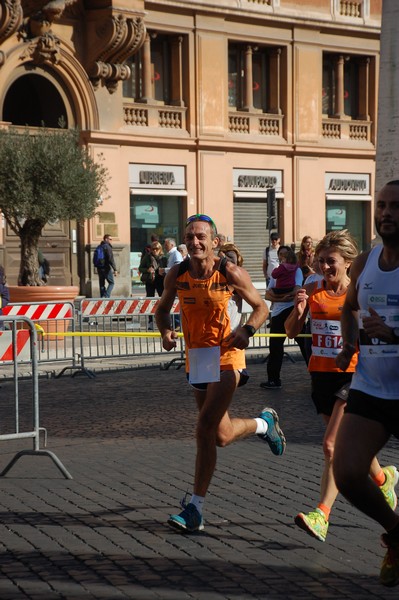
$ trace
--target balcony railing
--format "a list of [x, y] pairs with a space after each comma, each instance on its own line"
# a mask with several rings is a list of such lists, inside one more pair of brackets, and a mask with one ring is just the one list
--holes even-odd
[[283, 115], [252, 113], [229, 113], [229, 133], [242, 134], [246, 135], [253, 134], [265, 136], [282, 137], [282, 133]]
[[125, 125], [133, 127], [140, 127], [186, 130], [186, 113], [187, 109], [185, 107], [159, 106], [138, 104], [124, 103], [123, 108]]
[[352, 121], [336, 119], [323, 119], [322, 124], [322, 136], [324, 139], [337, 140], [342, 140], [366, 142], [371, 142], [371, 121]]
[[342, 16], [358, 18], [362, 16], [362, 0], [355, 1], [349, 0], [340, 0], [340, 13]]

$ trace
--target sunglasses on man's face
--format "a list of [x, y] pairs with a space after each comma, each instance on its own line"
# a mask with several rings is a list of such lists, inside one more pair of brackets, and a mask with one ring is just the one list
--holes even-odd
[[191, 223], [197, 221], [201, 221], [210, 223], [213, 227], [215, 231], [215, 233], [217, 233], [217, 229], [215, 224], [213, 220], [209, 216], [202, 214], [197, 214], [191, 216], [187, 218], [186, 222], [186, 226], [187, 226]]

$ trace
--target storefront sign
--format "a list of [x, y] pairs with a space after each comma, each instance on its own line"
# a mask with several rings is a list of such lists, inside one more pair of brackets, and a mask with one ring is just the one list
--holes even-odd
[[184, 166], [166, 165], [136, 164], [129, 164], [129, 186], [136, 189], [185, 189], [185, 170]]
[[233, 187], [234, 191], [267, 191], [267, 189], [274, 189], [280, 192], [282, 191], [282, 171], [276, 170], [244, 169], [233, 169]]
[[325, 173], [325, 191], [329, 194], [354, 194], [352, 195], [361, 194], [370, 194], [370, 174], [333, 173]]

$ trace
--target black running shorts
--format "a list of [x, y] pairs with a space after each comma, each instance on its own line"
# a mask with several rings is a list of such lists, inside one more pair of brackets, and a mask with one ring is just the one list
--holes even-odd
[[376, 397], [354, 389], [350, 389], [346, 408], [345, 412], [349, 414], [355, 414], [381, 423], [389, 433], [399, 438], [399, 399], [393, 400], [389, 400]]
[[352, 378], [353, 373], [339, 372], [320, 372], [314, 371], [310, 373], [312, 385], [312, 399], [315, 405], [317, 413], [329, 416], [331, 416], [333, 411], [334, 405], [337, 399], [346, 400], [348, 395], [349, 386]]

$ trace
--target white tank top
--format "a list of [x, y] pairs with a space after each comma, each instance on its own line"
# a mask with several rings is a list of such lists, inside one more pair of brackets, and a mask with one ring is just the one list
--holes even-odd
[[358, 302], [360, 307], [359, 314], [359, 339], [360, 351], [357, 368], [352, 380], [351, 387], [373, 396], [386, 399], [399, 400], [399, 344], [395, 345], [388, 344], [375, 338], [370, 338], [365, 334], [362, 324], [362, 316], [368, 314], [368, 308], [373, 307], [390, 328], [399, 327], [399, 268], [389, 271], [382, 271], [379, 266], [379, 259], [383, 247], [379, 245], [372, 249], [369, 255], [365, 266], [357, 281]]

